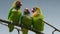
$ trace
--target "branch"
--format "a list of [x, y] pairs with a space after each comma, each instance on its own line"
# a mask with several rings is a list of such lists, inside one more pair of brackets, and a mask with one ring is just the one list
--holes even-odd
[[[14, 29], [16, 29], [20, 31], [22, 30], [20, 29], [16, 26], [14, 26]], [[5, 26], [8, 26], [8, 24], [4, 23], [0, 23], [1, 24]]]
[[60, 30], [55, 27], [44, 21], [44, 23], [55, 29], [55, 31], [56, 31], [60, 32]]
[[60, 32], [60, 30], [56, 28], [50, 24], [40, 19], [42, 21], [46, 24], [54, 29], [56, 29], [51, 33], [54, 34], [55, 30], [56, 31]]
[[[23, 27], [32, 31], [40, 34], [44, 34], [31, 27], [27, 27], [26, 25], [21, 25], [23, 24], [18, 25], [13, 23], [12, 24], [19, 27]], [[5, 23], [10, 24], [12, 23], [6, 20], [0, 19], [0, 22], [4, 22]]]
[[51, 32], [53, 33], [51, 34], [54, 34], [55, 30]]

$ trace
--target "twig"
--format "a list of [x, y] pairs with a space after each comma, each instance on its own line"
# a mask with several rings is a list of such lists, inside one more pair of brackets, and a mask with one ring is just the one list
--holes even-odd
[[56, 30], [53, 31], [53, 33], [56, 31], [60, 32], [60, 30], [56, 28], [50, 24], [40, 19], [42, 21], [46, 24]]
[[17, 28], [18, 34], [20, 34], [19, 30]]
[[[8, 24], [4, 23], [0, 23], [1, 24], [5, 26], [8, 26]], [[22, 30], [16, 27], [13, 28], [16, 29], [20, 31]]]
[[[44, 34], [31, 27], [26, 27], [26, 25], [21, 25], [23, 24], [18, 25], [13, 23], [12, 24], [19, 27], [23, 27], [32, 31], [40, 34]], [[3, 23], [11, 24], [11, 22], [4, 20], [0, 19], [0, 22], [5, 22]]]
[[[18, 31], [22, 31], [16, 27], [13, 28], [17, 29], [18, 33], [19, 34], [21, 33]], [[0, 23], [1, 24], [7, 26], [8, 26], [8, 24], [2, 23]]]
[[51, 25], [44, 21], [44, 23], [55, 29], [55, 31], [56, 31], [60, 32], [60, 30]]
[[54, 34], [55, 30], [51, 33]]

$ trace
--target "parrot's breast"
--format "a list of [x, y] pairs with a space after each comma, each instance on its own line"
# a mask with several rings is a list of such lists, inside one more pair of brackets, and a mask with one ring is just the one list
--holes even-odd
[[12, 12], [9, 18], [11, 20], [14, 22], [19, 22], [20, 17], [21, 13], [18, 11], [12, 11]]
[[23, 16], [22, 19], [22, 23], [28, 26], [31, 26], [32, 23], [31, 18], [30, 18], [27, 16]]
[[37, 29], [37, 30], [41, 30], [40, 31], [44, 29], [44, 24], [40, 19], [42, 18], [38, 17], [33, 17], [33, 27]]

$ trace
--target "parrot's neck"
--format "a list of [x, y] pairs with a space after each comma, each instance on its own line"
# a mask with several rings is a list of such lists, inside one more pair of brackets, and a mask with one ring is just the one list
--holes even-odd
[[23, 15], [29, 16], [31, 14], [25, 14]]
[[38, 11], [37, 13], [36, 11], [33, 15], [35, 16], [33, 17], [38, 17], [39, 15]]
[[29, 15], [31, 13], [29, 12], [25, 12], [24, 10], [24, 15]]
[[17, 10], [21, 9], [18, 7], [17, 7], [13, 7]]

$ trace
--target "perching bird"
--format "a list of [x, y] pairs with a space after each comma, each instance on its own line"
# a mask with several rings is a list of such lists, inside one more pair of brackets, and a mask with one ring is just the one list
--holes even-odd
[[[22, 16], [21, 21], [22, 24], [28, 26], [26, 27], [31, 27], [32, 21], [30, 20], [32, 20], [30, 16], [30, 13], [28, 8], [26, 8], [25, 7], [24, 12]], [[28, 34], [28, 29], [27, 29], [23, 27], [22, 28], [22, 34]]]
[[[40, 32], [43, 33], [44, 30], [44, 22], [42, 21], [41, 20], [44, 20], [44, 15], [42, 14], [41, 8], [38, 7], [33, 7], [32, 12], [33, 12], [32, 19], [33, 20], [33, 23], [32, 24], [33, 24], [33, 28], [34, 28]], [[36, 34], [38, 34], [37, 32]], [[41, 19], [41, 20], [40, 20]]]
[[[22, 13], [20, 9], [22, 5], [22, 4], [19, 0], [15, 0], [12, 6], [11, 5], [11, 9], [9, 11], [8, 20], [12, 22], [17, 25], [19, 25], [20, 18]], [[8, 24], [9, 32], [12, 32], [14, 30], [14, 26], [11, 22], [11, 24]]]

